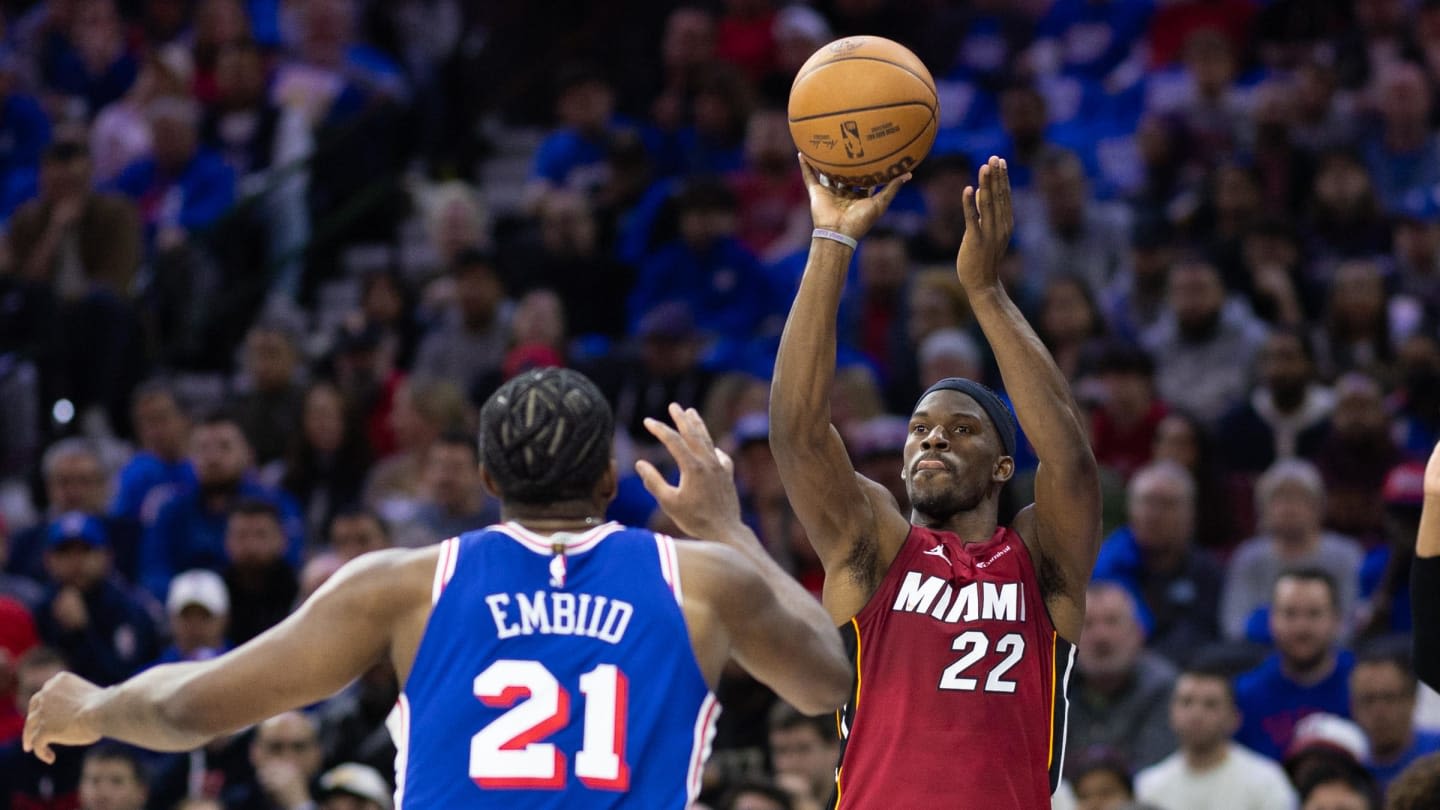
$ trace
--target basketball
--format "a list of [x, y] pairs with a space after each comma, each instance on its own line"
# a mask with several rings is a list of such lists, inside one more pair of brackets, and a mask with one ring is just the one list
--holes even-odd
[[853, 36], [831, 42], [814, 53], [799, 69], [791, 89], [788, 107], [789, 125], [794, 143], [815, 168], [836, 183], [859, 188], [875, 187], [914, 169], [932, 148], [938, 125], [938, 99], [933, 78], [919, 58], [903, 45], [877, 36]]

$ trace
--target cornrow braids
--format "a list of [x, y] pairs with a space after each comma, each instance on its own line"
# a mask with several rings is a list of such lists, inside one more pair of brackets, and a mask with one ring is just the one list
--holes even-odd
[[525, 372], [502, 385], [482, 406], [480, 438], [481, 461], [497, 485], [505, 502], [541, 506], [560, 501], [588, 499], [610, 464], [614, 422], [610, 406], [596, 385], [579, 372], [563, 368], [542, 368]]

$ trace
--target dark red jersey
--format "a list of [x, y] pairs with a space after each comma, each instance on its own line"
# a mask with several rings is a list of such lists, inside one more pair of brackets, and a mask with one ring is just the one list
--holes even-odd
[[1074, 660], [1074, 646], [1058, 635], [1046, 610], [1034, 563], [1021, 536], [1003, 526], [987, 541], [967, 544], [954, 534], [914, 526], [874, 595], [844, 630], [857, 673], [854, 696], [837, 716], [842, 748], [834, 807], [844, 810], [883, 808], [967, 810], [1048, 810], [1064, 757], [1068, 679]]

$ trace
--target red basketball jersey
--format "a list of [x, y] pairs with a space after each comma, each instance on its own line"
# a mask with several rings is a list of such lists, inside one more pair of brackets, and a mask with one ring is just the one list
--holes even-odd
[[1035, 565], [1020, 535], [1003, 526], [987, 541], [967, 544], [954, 534], [914, 526], [874, 595], [844, 629], [857, 674], [853, 697], [837, 716], [842, 748], [834, 807], [844, 810], [887, 808], [967, 810], [1046, 810], [1061, 776], [1068, 705], [1066, 691], [1075, 648], [1056, 633], [1042, 597]]

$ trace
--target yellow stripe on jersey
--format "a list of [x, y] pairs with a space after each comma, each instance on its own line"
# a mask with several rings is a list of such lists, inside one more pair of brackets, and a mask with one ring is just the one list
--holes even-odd
[[[852, 726], [851, 730], [853, 733], [853, 719], [858, 717], [858, 707], [860, 698], [861, 680], [862, 649], [860, 631], [857, 619], [853, 617], [850, 621], [854, 633], [855, 643], [854, 669], [855, 673], [855, 691], [853, 699], [852, 720]], [[836, 793], [834, 807], [839, 809], [843, 796], [842, 780], [843, 765], [836, 770]], [[837, 734], [840, 733], [843, 720], [843, 708], [837, 712]]]
[[1055, 725], [1055, 710], [1056, 706], [1055, 693], [1057, 683], [1056, 668], [1055, 664], [1058, 645], [1058, 632], [1052, 630], [1051, 679], [1049, 721], [1049, 743], [1047, 751], [1047, 771], [1053, 764], [1055, 747], [1054, 743]]

